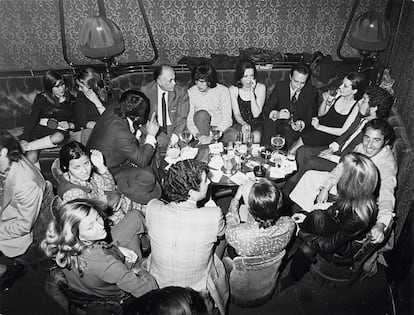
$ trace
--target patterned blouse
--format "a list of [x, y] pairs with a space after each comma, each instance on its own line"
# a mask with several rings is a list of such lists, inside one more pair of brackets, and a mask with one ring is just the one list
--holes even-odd
[[257, 256], [267, 254], [277, 254], [286, 248], [295, 230], [295, 223], [291, 218], [286, 216], [280, 217], [278, 221], [273, 226], [266, 228], [260, 228], [259, 223], [255, 221], [253, 217], [249, 214], [246, 222], [242, 223], [238, 212], [239, 200], [233, 198], [230, 204], [229, 211], [226, 216], [227, 229], [225, 233], [227, 242], [233, 247], [238, 255], [243, 256]]

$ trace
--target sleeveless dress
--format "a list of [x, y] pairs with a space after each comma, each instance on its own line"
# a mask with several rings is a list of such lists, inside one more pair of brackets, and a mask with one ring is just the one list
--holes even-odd
[[[302, 134], [302, 139], [305, 145], [310, 146], [326, 146], [333, 142], [338, 136], [334, 135], [321, 131], [317, 130], [311, 125], [306, 128]], [[350, 110], [347, 114], [342, 114], [338, 113], [335, 109], [335, 104], [339, 98], [337, 98], [334, 103], [329, 109], [327, 113], [323, 116], [319, 117], [319, 124], [329, 127], [336, 128], [341, 128], [344, 124], [346, 120], [356, 105], [357, 101], [353, 104]]]
[[[237, 99], [239, 107], [240, 113], [243, 119], [251, 126], [252, 130], [261, 130], [262, 128], [263, 122], [261, 113], [257, 118], [254, 118], [254, 117], [251, 110], [251, 102], [249, 99], [248, 101], [244, 100], [240, 97], [239, 90], [241, 89], [238, 89], [238, 94]], [[233, 123], [237, 124], [237, 120]]]

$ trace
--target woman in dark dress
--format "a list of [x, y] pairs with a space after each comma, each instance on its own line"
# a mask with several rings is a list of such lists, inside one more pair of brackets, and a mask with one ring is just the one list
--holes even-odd
[[290, 150], [293, 154], [301, 145], [314, 146], [324, 146], [328, 145], [349, 128], [354, 120], [357, 119], [358, 112], [358, 108], [357, 104], [364, 94], [368, 83], [362, 73], [350, 72], [343, 80], [337, 91], [336, 95], [332, 96], [327, 92], [323, 93], [323, 100], [318, 111], [318, 117], [313, 117], [311, 124], [303, 132], [301, 137], [292, 146]]
[[74, 116], [76, 129], [93, 129], [97, 120], [105, 110], [105, 103], [107, 96], [104, 87], [104, 82], [96, 71], [92, 68], [88, 68], [83, 70], [75, 76], [75, 81], [79, 91], [76, 97], [74, 105]]
[[316, 210], [310, 213], [299, 227], [297, 235], [301, 243], [293, 258], [289, 275], [282, 282], [282, 289], [300, 280], [308, 270], [317, 253], [329, 258], [334, 254], [344, 260], [351, 258], [361, 247], [363, 241], [377, 217], [377, 207], [374, 195], [378, 182], [378, 170], [372, 161], [364, 155], [359, 153], [351, 153], [344, 158], [343, 163], [344, 171], [337, 185], [338, 199], [333, 205], [326, 210]]
[[236, 125], [234, 127], [238, 129], [245, 125], [249, 125], [251, 129], [253, 137], [253, 142], [259, 143], [262, 131], [263, 120], [261, 115], [266, 96], [266, 89], [265, 85], [256, 81], [257, 73], [256, 67], [253, 61], [249, 60], [241, 60], [236, 68], [235, 75], [235, 85], [229, 88], [232, 105], [232, 109]]
[[34, 101], [30, 115], [25, 124], [23, 133], [21, 137], [21, 144], [23, 149], [26, 153], [27, 158], [33, 163], [37, 163], [39, 158], [39, 153], [41, 149], [52, 148], [64, 142], [69, 136], [69, 130], [74, 129], [72, 117], [72, 109], [74, 98], [67, 89], [65, 79], [61, 74], [53, 70], [47, 70], [43, 77], [43, 83], [44, 91], [38, 94]]

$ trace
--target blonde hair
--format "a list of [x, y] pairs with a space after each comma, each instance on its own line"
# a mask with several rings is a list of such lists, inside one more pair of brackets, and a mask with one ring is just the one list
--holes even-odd
[[347, 155], [343, 161], [343, 173], [339, 180], [337, 187], [339, 197], [337, 203], [340, 209], [351, 209], [353, 213], [358, 215], [365, 225], [368, 226], [377, 210], [376, 203], [374, 199], [374, 194], [377, 188], [378, 182], [378, 171], [376, 166], [369, 158], [362, 154], [353, 152]]
[[85, 266], [83, 262], [79, 258], [83, 251], [87, 245], [79, 239], [79, 224], [90, 212], [94, 208], [105, 221], [107, 218], [103, 211], [92, 201], [84, 199], [75, 199], [64, 204], [57, 209], [54, 214], [54, 219], [50, 222], [47, 230], [45, 239], [41, 243], [41, 247], [42, 249], [48, 257], [53, 257], [59, 267], [71, 269], [73, 267], [77, 268], [80, 274], [82, 274]]

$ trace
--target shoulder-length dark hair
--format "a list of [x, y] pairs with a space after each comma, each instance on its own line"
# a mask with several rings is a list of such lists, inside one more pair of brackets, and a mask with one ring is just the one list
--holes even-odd
[[204, 80], [206, 81], [209, 88], [213, 88], [217, 86], [217, 73], [214, 67], [209, 63], [202, 63], [195, 66], [192, 71], [192, 84], [194, 85], [196, 80]]
[[58, 100], [54, 95], [52, 91], [52, 88], [58, 86], [58, 85], [63, 83], [66, 87], [65, 92], [65, 96], [68, 100], [69, 98], [69, 92], [66, 85], [66, 80], [64, 76], [58, 72], [54, 70], [47, 70], [43, 76], [43, 78], [42, 78], [44, 90], [42, 94], [44, 95], [49, 103], [55, 105], [59, 105], [59, 101]]
[[239, 88], [243, 87], [242, 86], [241, 80], [244, 76], [246, 68], [247, 69], [253, 69], [254, 73], [254, 77], [256, 80], [257, 76], [257, 71], [255, 63], [252, 60], [248, 59], [243, 59], [237, 64], [236, 69], [234, 75], [235, 86]]
[[352, 72], [348, 74], [347, 73], [346, 77], [352, 84], [352, 89], [354, 90], [356, 89], [357, 91], [354, 96], [354, 100], [358, 101], [362, 98], [368, 86], [368, 80], [367, 82], [366, 77], [363, 73], [359, 72]]
[[67, 172], [68, 170], [70, 161], [74, 159], [77, 159], [83, 156], [88, 156], [89, 158], [89, 153], [85, 146], [77, 141], [73, 141], [68, 143], [63, 146], [62, 147], [59, 153], [59, 155], [60, 167], [63, 172]]

